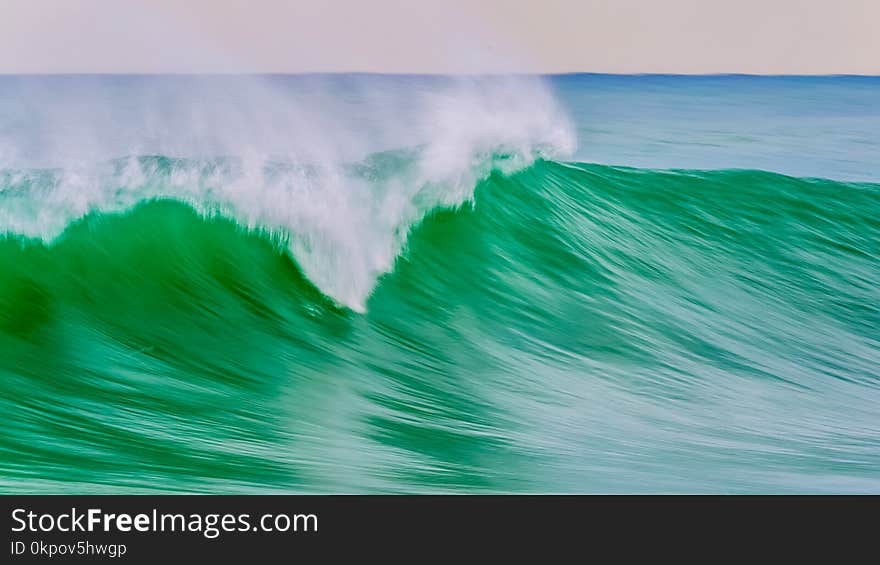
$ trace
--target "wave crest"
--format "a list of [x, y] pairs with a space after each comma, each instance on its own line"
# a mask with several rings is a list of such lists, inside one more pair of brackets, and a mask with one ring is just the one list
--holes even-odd
[[[210, 95], [203, 84], [165, 87], [148, 105], [159, 110], [142, 137], [132, 127], [87, 151], [43, 156], [56, 167], [22, 168], [8, 167], [0, 173], [0, 231], [52, 241], [72, 222], [91, 212], [119, 212], [151, 198], [172, 198], [188, 203], [201, 213], [229, 216], [248, 229], [269, 232], [285, 242], [306, 276], [328, 296], [356, 311], [361, 311], [378, 278], [391, 270], [412, 226], [436, 207], [457, 207], [470, 200], [477, 183], [495, 171], [507, 174], [531, 165], [536, 159], [566, 156], [574, 150], [574, 135], [568, 121], [543, 83], [534, 77], [446, 79], [410, 93], [408, 98], [372, 87], [367, 79], [355, 84], [314, 86], [297, 97], [266, 82], [253, 83], [233, 97]], [[29, 131], [50, 132], [53, 141], [45, 147], [70, 147], [58, 139], [82, 137], [87, 129], [103, 127], [78, 124], [54, 130], [51, 116]], [[356, 93], [357, 103], [345, 105], [338, 102], [346, 94]], [[137, 151], [119, 159], [123, 146]], [[101, 93], [119, 97], [125, 89]], [[150, 140], [146, 132], [162, 132]]]

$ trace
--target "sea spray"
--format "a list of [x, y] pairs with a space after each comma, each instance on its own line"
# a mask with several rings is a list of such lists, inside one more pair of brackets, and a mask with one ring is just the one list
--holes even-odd
[[[369, 78], [350, 78], [342, 85], [314, 79], [290, 91], [260, 77], [228, 84], [221, 78], [165, 79], [153, 93], [145, 94], [133, 78], [97, 92], [76, 92], [63, 103], [95, 118], [94, 124], [78, 114], [63, 118], [46, 109], [24, 129], [36, 131], [44, 148], [65, 148], [56, 154], [44, 149], [40, 169], [6, 168], [0, 203], [0, 229], [7, 233], [53, 240], [71, 222], [91, 212], [120, 212], [149, 199], [169, 198], [187, 202], [204, 214], [224, 214], [250, 229], [272, 233], [284, 240], [303, 271], [326, 295], [359, 312], [379, 276], [391, 270], [412, 226], [434, 207], [456, 207], [471, 199], [476, 183], [495, 170], [509, 174], [539, 159], [570, 155], [574, 147], [573, 133], [565, 117], [540, 79], [521, 77], [439, 79], [412, 90], [389, 90], [373, 86]], [[131, 90], [139, 94], [137, 113], [101, 118], [104, 105], [117, 111], [129, 108], [121, 99]], [[330, 87], [357, 94], [360, 105], [348, 106]], [[107, 98], [99, 109], [94, 98]]]

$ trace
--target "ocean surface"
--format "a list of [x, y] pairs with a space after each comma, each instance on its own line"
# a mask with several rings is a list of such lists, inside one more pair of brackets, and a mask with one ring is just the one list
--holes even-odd
[[633, 76], [469, 77], [310, 75], [306, 76], [0, 76], [0, 491], [20, 493], [476, 493], [880, 493], [880, 77]]

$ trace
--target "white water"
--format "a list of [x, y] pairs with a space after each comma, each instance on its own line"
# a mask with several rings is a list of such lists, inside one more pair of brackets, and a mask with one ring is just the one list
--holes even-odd
[[[379, 276], [391, 270], [411, 227], [433, 208], [458, 206], [472, 198], [475, 184], [495, 170], [510, 174], [540, 158], [564, 157], [574, 151], [574, 131], [544, 83], [536, 77], [473, 78], [359, 77], [66, 77], [4, 79], [0, 102], [0, 166], [5, 171], [0, 188], [0, 231], [53, 241], [70, 223], [93, 211], [119, 212], [150, 198], [173, 198], [189, 202], [200, 212], [227, 214], [249, 228], [269, 231], [284, 238], [305, 275], [329, 297], [360, 312]], [[164, 172], [148, 154], [184, 159]], [[382, 167], [383, 150], [402, 162]]]

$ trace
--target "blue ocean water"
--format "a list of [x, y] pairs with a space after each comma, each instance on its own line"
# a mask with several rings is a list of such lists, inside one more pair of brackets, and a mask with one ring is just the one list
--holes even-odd
[[743, 75], [687, 76], [663, 75], [624, 76], [587, 74], [552, 77], [552, 83], [576, 125], [579, 142], [576, 160], [646, 168], [722, 169], [735, 168], [767, 170], [795, 176], [874, 182], [880, 180], [880, 77], [846, 76], [753, 76]]

